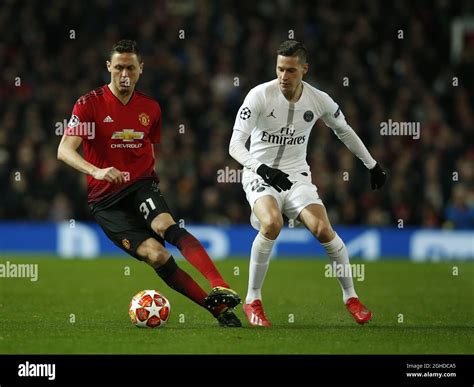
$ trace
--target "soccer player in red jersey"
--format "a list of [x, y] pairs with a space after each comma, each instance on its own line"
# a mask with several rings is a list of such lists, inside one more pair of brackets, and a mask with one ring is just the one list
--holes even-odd
[[[154, 170], [155, 161], [153, 144], [159, 144], [162, 118], [159, 102], [134, 89], [144, 69], [136, 42], [131, 40], [121, 40], [113, 46], [106, 66], [111, 75], [111, 82], [79, 98], [74, 106], [71, 118], [58, 148], [58, 159], [87, 175], [88, 204], [94, 217], [108, 237], [119, 247], [134, 257], [150, 265], [167, 285], [209, 310], [218, 321], [220, 326], [231, 327], [240, 327], [241, 323], [232, 309], [240, 303], [240, 298], [224, 280], [201, 244], [193, 235], [177, 225], [160, 191], [158, 177]], [[204, 275], [213, 289], [208, 295], [186, 272], [179, 268], [171, 255], [164, 247], [165, 241], [177, 247], [185, 258]], [[76, 151], [83, 144], [84, 158]]]

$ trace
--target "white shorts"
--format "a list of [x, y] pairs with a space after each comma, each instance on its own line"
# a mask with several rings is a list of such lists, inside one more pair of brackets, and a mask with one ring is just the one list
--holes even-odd
[[310, 182], [310, 178], [302, 176], [300, 180], [293, 175], [289, 177], [293, 184], [290, 190], [279, 192], [268, 184], [256, 173], [248, 172], [244, 174], [244, 176], [242, 184], [252, 211], [250, 218], [250, 222], [253, 228], [259, 231], [259, 221], [253, 211], [253, 206], [257, 199], [263, 196], [269, 195], [275, 198], [278, 204], [280, 211], [290, 219], [298, 223], [297, 218], [302, 210], [307, 206], [311, 204], [318, 204], [323, 205], [322, 201], [319, 197], [316, 186]]

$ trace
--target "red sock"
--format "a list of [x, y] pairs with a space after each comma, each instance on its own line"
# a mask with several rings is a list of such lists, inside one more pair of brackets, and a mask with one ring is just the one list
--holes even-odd
[[222, 277], [204, 248], [198, 240], [184, 229], [175, 224], [167, 229], [165, 233], [165, 240], [177, 247], [185, 258], [208, 280], [212, 288], [219, 286], [229, 288], [229, 286]]
[[183, 270], [178, 267], [172, 255], [165, 264], [155, 269], [157, 273], [169, 287], [182, 294], [207, 310], [215, 316], [222, 310], [211, 310], [207, 309], [204, 303], [204, 299], [207, 295], [203, 289]]
[[192, 235], [189, 233], [179, 240], [177, 246], [182, 254], [196, 269], [200, 271], [209, 282], [211, 287], [221, 286], [229, 289], [229, 285], [224, 280], [218, 271], [213, 262], [200, 242]]

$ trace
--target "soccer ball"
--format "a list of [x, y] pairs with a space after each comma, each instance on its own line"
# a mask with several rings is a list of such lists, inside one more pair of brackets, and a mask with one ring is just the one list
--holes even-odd
[[160, 328], [165, 326], [169, 318], [170, 312], [170, 303], [165, 297], [155, 290], [144, 290], [137, 293], [132, 299], [129, 306], [129, 314], [132, 324], [138, 327]]

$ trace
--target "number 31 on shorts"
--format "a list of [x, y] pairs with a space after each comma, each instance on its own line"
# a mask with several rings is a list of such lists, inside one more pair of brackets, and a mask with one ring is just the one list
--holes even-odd
[[156, 208], [156, 207], [151, 197], [142, 202], [139, 207], [140, 211], [144, 214], [144, 218], [145, 220], [147, 219], [150, 212], [150, 210], [155, 210]]

